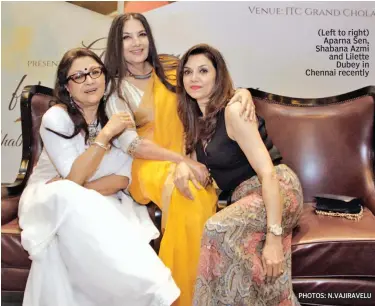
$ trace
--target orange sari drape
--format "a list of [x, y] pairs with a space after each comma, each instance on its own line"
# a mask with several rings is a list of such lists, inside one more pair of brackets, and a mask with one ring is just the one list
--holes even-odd
[[[217, 200], [214, 188], [197, 190], [191, 182], [190, 187], [194, 197], [194, 202], [186, 198], [174, 187], [173, 181], [174, 163], [166, 161], [154, 161], [135, 158], [132, 169], [132, 182], [129, 189], [131, 194], [138, 203], [146, 204], [151, 201], [157, 204], [163, 211], [163, 229], [164, 233], [160, 248], [159, 256], [171, 270], [174, 279], [181, 290], [181, 295], [174, 305], [183, 306], [191, 306], [198, 264], [201, 240], [205, 221], [214, 214]], [[176, 95], [168, 90], [154, 73], [140, 105], [135, 114], [138, 135], [150, 139], [161, 146], [177, 153], [184, 154], [184, 146], [183, 127], [177, 113], [177, 102]], [[175, 71], [171, 71], [169, 76], [175, 76]]]

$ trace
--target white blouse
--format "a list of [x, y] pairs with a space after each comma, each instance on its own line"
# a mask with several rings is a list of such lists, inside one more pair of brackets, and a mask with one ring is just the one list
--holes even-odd
[[[61, 174], [63, 178], [67, 177], [76, 158], [84, 152], [88, 147], [85, 143], [84, 135], [80, 133], [70, 139], [66, 139], [46, 129], [47, 128], [68, 136], [72, 134], [74, 130], [74, 125], [67, 112], [62, 107], [54, 106], [49, 109], [43, 116], [40, 129], [40, 134], [44, 146], [38, 161], [29, 180], [28, 184], [31, 184], [42, 181], [47, 181]], [[131, 170], [132, 158], [128, 155], [122, 152], [121, 148], [115, 148], [120, 145], [115, 141], [113, 146], [104, 156], [96, 172], [90, 179], [90, 181], [107, 175], [114, 174], [124, 176], [131, 178]]]

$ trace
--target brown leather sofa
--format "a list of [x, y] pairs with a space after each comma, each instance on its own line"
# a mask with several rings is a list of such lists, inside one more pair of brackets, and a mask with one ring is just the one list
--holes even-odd
[[[284, 97], [251, 89], [258, 114], [265, 118], [269, 135], [282, 154], [284, 163], [290, 166], [298, 175], [303, 186], [305, 205], [303, 214], [294, 233], [292, 243], [292, 270], [294, 290], [300, 302], [306, 305], [375, 305], [375, 215], [374, 154], [374, 133], [375, 87], [366, 87], [349, 93], [328, 98], [310, 99], [303, 99]], [[365, 207], [363, 218], [358, 222], [342, 218], [316, 215], [314, 209], [314, 195], [324, 193], [362, 197]], [[353, 298], [352, 293], [363, 294], [361, 298]], [[335, 298], [335, 293], [343, 293], [342, 298]]]
[[[292, 269], [294, 289], [302, 305], [375, 305], [375, 266], [372, 261], [375, 253], [375, 208], [374, 165], [373, 161], [374, 149], [374, 111], [375, 87], [367, 87], [344, 95], [318, 99], [297, 99], [279, 96], [251, 89], [258, 113], [266, 119], [268, 131], [273, 141], [280, 150], [286, 163], [299, 174], [304, 190], [305, 208], [299, 224], [294, 233], [292, 245]], [[52, 90], [41, 86], [26, 86], [23, 91], [21, 101], [21, 108], [23, 143], [23, 151], [20, 172], [15, 183], [10, 186], [2, 186], [2, 298], [21, 300], [31, 262], [20, 244], [20, 232], [17, 221], [17, 212], [19, 197], [24, 187], [41, 150], [41, 143], [38, 132], [42, 115], [48, 107]], [[313, 196], [319, 193], [330, 193], [364, 197], [365, 210], [363, 219], [357, 222], [335, 217], [319, 216], [314, 213]], [[155, 223], [160, 226], [160, 211], [150, 204], [149, 211]], [[351, 297], [349, 293], [363, 293], [362, 299]], [[158, 250], [160, 240], [153, 242], [154, 249]], [[347, 294], [343, 298], [335, 297], [337, 293]]]

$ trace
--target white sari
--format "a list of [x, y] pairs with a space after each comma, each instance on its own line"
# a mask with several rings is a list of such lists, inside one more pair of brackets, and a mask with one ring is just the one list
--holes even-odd
[[[85, 151], [84, 137], [80, 134], [71, 139], [65, 139], [47, 130], [46, 127], [69, 136], [73, 130], [73, 124], [66, 112], [58, 107], [52, 107], [43, 117], [40, 133], [44, 144], [44, 148], [27, 186], [22, 195], [19, 208], [19, 223], [22, 230], [22, 244], [30, 256], [32, 264], [23, 302], [24, 306], [128, 306], [171, 305], [180, 293], [171, 276], [169, 269], [165, 267], [149, 244], [150, 240], [156, 238], [159, 234], [152, 222], [145, 207], [137, 204], [123, 191], [111, 196], [104, 196], [93, 190], [87, 189], [68, 180], [63, 180], [47, 184], [45, 183], [57, 175], [67, 176], [75, 159]], [[105, 155], [96, 172], [90, 180], [113, 174], [130, 177], [132, 158], [113, 146]]]

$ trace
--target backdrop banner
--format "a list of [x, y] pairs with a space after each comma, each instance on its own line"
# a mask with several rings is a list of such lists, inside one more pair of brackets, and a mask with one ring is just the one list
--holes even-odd
[[85, 45], [89, 46], [94, 43], [99, 53], [105, 47], [106, 39], [98, 40], [99, 38], [106, 37], [112, 19], [108, 17], [68, 3], [56, 1], [58, 2], [1, 2], [2, 61], [1, 70], [1, 166], [1, 183], [13, 182], [17, 175], [21, 160], [22, 150], [22, 142], [20, 116], [20, 97], [24, 86], [40, 84], [49, 87], [54, 88], [54, 79], [59, 61], [67, 50]]
[[229, 67], [235, 85], [239, 87], [252, 87], [278, 94], [299, 97], [321, 97], [343, 93], [369, 85], [375, 85], [375, 2], [263, 2], [176, 2], [145, 14], [150, 22], [159, 52], [173, 53], [180, 56], [190, 47], [199, 43], [208, 43], [222, 52]]
[[[375, 2], [176, 2], [145, 13], [151, 25], [159, 52], [181, 55], [194, 44], [207, 43], [217, 48], [223, 53], [236, 87], [251, 87], [277, 94], [306, 98], [330, 96], [343, 93], [369, 85], [375, 85]], [[3, 2], [2, 7], [2, 110], [2, 182], [14, 182], [20, 163], [22, 144], [19, 103], [22, 87], [38, 83], [52, 88], [58, 61], [66, 50], [80, 46], [88, 46], [100, 55], [104, 52], [108, 30], [112, 19], [65, 2]]]

